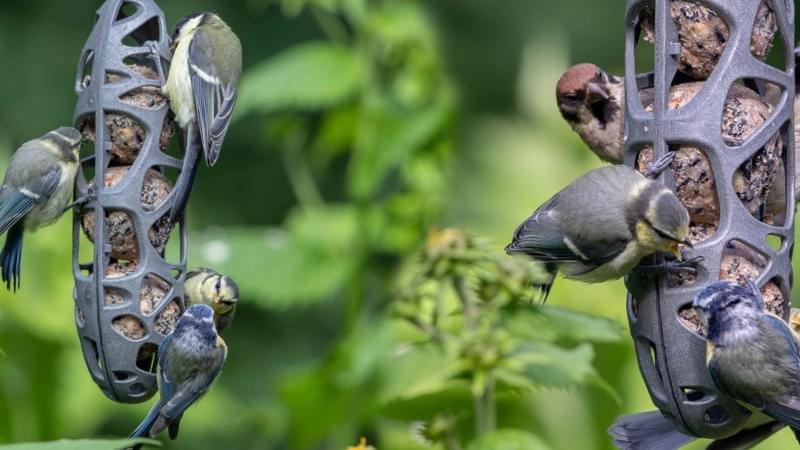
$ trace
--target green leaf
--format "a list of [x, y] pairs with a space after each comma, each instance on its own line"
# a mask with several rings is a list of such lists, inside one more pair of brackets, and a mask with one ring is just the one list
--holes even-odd
[[438, 101], [424, 108], [403, 108], [385, 98], [375, 97], [365, 102], [365, 115], [356, 142], [356, 148], [351, 168], [350, 185], [350, 192], [358, 198], [368, 198], [377, 191], [390, 171], [406, 163], [415, 152], [419, 150], [431, 140], [437, 132], [441, 131], [449, 118], [452, 105], [448, 94], [444, 94]]
[[618, 402], [620, 401], [619, 396], [609, 384], [600, 378], [592, 365], [594, 354], [591, 344], [582, 344], [570, 350], [546, 343], [527, 343], [518, 348], [504, 363], [506, 369], [516, 371], [530, 378], [533, 383], [547, 387], [570, 388], [588, 384], [598, 387]]
[[616, 342], [621, 339], [623, 328], [619, 323], [613, 320], [551, 305], [546, 305], [539, 308], [533, 308], [526, 306], [519, 306], [511, 309], [507, 315], [507, 327], [516, 335], [525, 339], [550, 342], [560, 339], [564, 339], [574, 342], [584, 342], [588, 341], [601, 342]]
[[252, 112], [271, 112], [284, 109], [311, 110], [326, 108], [342, 103], [352, 97], [357, 91], [362, 79], [362, 70], [358, 59], [351, 50], [343, 46], [326, 42], [311, 42], [298, 45], [248, 70], [242, 77], [237, 107], [237, 118]]
[[357, 262], [350, 256], [356, 237], [356, 222], [354, 209], [346, 206], [329, 206], [306, 210], [300, 209], [291, 212], [283, 229], [251, 227], [227, 228], [224, 235], [197, 239], [199, 248], [191, 253], [200, 256], [195, 264], [213, 267], [223, 273], [235, 274], [243, 298], [252, 298], [267, 308], [284, 308], [314, 303], [333, 298], [348, 278]]
[[384, 406], [382, 413], [386, 417], [397, 420], [409, 421], [430, 420], [439, 413], [445, 411], [457, 411], [471, 414], [473, 397], [470, 391], [469, 384], [462, 380], [452, 380], [442, 389], [420, 395], [393, 401]]
[[543, 442], [540, 438], [530, 432], [513, 429], [502, 429], [481, 435], [467, 446], [467, 450], [549, 450], [550, 447]]
[[161, 442], [153, 439], [138, 438], [134, 439], [110, 440], [63, 440], [44, 442], [25, 443], [5, 445], [0, 445], [0, 449], [5, 450], [115, 450], [128, 448], [135, 444], [145, 444], [151, 446], [158, 447], [162, 446]]

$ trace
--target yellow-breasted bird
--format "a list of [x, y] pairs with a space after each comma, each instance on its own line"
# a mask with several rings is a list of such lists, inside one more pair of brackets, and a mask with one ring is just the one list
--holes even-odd
[[32, 231], [55, 222], [61, 217], [71, 198], [75, 178], [79, 165], [79, 151], [82, 139], [80, 132], [72, 127], [60, 127], [36, 139], [26, 142], [14, 153], [6, 171], [0, 191], [0, 234], [7, 233], [5, 242], [0, 257], [2, 264], [2, 279], [8, 288], [16, 291], [20, 283], [21, 258], [24, 230]]
[[217, 162], [232, 115], [237, 96], [238, 85], [242, 71], [242, 52], [240, 40], [227, 24], [217, 14], [206, 12], [187, 16], [178, 22], [172, 41], [173, 56], [164, 91], [168, 96], [177, 123], [186, 133], [184, 140], [186, 146], [182, 171], [174, 189], [176, 200], [170, 214], [170, 219], [174, 223], [179, 219], [185, 207], [199, 162], [198, 146], [202, 147], [207, 165], [212, 166]]
[[545, 282], [537, 285], [546, 299], [557, 272], [561, 272], [567, 277], [590, 283], [601, 282], [621, 277], [630, 272], [642, 258], [657, 251], [669, 251], [681, 259], [680, 244], [692, 247], [687, 238], [689, 219], [688, 213], [673, 192], [661, 184], [645, 177], [629, 167], [616, 165], [593, 170], [574, 181], [547, 201], [516, 229], [512, 242], [505, 248], [508, 254], [524, 254], [544, 264], [551, 277]]
[[155, 437], [165, 429], [169, 429], [170, 439], [176, 439], [181, 419], [186, 410], [206, 393], [221, 371], [227, 355], [227, 347], [223, 339], [218, 336], [214, 323], [213, 311], [208, 305], [192, 305], [184, 312], [172, 333], [163, 340], [158, 350], [158, 372], [157, 376], [160, 398], [137, 428], [131, 433], [130, 437]]
[[234, 280], [228, 276], [219, 273], [212, 269], [200, 267], [188, 273], [184, 283], [187, 305], [202, 304], [210, 306], [214, 311], [216, 328], [219, 333], [230, 325], [234, 316], [239, 296], [239, 289]]

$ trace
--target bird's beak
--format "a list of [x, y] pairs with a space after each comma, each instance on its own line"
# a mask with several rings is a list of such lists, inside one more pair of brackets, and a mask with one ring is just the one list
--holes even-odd
[[682, 242], [683, 245], [691, 249], [694, 249], [694, 247], [692, 243], [688, 237], [685, 237]]
[[589, 82], [586, 87], [586, 91], [587, 99], [590, 103], [606, 100], [609, 98], [610, 94], [606, 88], [600, 84], [595, 82]]
[[682, 255], [680, 251], [679, 243], [677, 242], [671, 242], [668, 247], [671, 252], [675, 255], [678, 260], [682, 260]]

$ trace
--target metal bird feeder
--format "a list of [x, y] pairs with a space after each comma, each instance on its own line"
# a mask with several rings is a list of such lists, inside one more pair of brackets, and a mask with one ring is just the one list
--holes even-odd
[[[171, 169], [181, 170], [182, 160], [165, 153], [174, 129], [166, 99], [162, 94], [157, 62], [165, 66], [170, 57], [168, 36], [164, 14], [152, 0], [107, 0], [98, 11], [94, 27], [83, 49], [76, 77], [77, 103], [74, 114], [74, 125], [94, 140], [94, 152], [83, 159], [75, 190], [76, 199], [92, 193], [88, 202], [73, 219], [73, 259], [75, 319], [85, 361], [91, 376], [106, 396], [117, 402], [134, 403], [145, 401], [157, 391], [155, 372], [157, 347], [174, 326], [184, 308], [183, 283], [186, 270], [187, 233], [184, 220], [179, 225], [180, 261], [166, 261], [165, 255], [166, 242], [173, 228], [166, 218], [175, 198], [169, 194], [170, 182], [164, 175]], [[94, 244], [90, 255], [81, 255], [82, 228]]]
[[[783, 300], [782, 314], [788, 319], [792, 280], [791, 255], [793, 247], [795, 162], [793, 129], [794, 63], [791, 46], [794, 41], [794, 13], [792, 0], [767, 0], [777, 19], [778, 30], [775, 36], [783, 39], [785, 71], [753, 58], [750, 46], [754, 21], [760, 2], [749, 0], [701, 0], [696, 2], [716, 12], [728, 24], [730, 36], [715, 69], [694, 99], [677, 110], [668, 105], [670, 88], [676, 81], [677, 66], [676, 58], [682, 48], [671, 16], [669, 0], [628, 0], [626, 14], [626, 144], [625, 165], [634, 166], [639, 150], [646, 145], [654, 147], [653, 160], [663, 156], [671, 145], [689, 145], [702, 149], [710, 162], [716, 184], [719, 220], [715, 233], [685, 253], [687, 257], [703, 256], [693, 282], [676, 286], [665, 276], [654, 277], [634, 272], [627, 280], [629, 321], [640, 370], [654, 405], [684, 433], [705, 438], [724, 438], [741, 430], [750, 415], [731, 399], [716, 390], [705, 365], [706, 344], [703, 337], [681, 320], [680, 314], [690, 308], [693, 298], [703, 287], [720, 279], [724, 255], [733, 245], [741, 245], [762, 260], [756, 282], [762, 290], [769, 282], [778, 288]], [[783, 217], [770, 224], [762, 213], [750, 214], [734, 190], [734, 173], [777, 133], [781, 136], [783, 147], [783, 166], [772, 186], [785, 186]], [[781, 88], [780, 98], [774, 101], [774, 114], [739, 147], [731, 148], [721, 139], [721, 117], [729, 90], [738, 79], [763, 95], [769, 86]], [[644, 7], [655, 7], [655, 61], [653, 73], [637, 75], [635, 65], [637, 18]], [[645, 111], [639, 97], [639, 89], [654, 88], [653, 111]], [[775, 248], [767, 243], [771, 235], [781, 242]], [[670, 186], [669, 171], [661, 177]]]

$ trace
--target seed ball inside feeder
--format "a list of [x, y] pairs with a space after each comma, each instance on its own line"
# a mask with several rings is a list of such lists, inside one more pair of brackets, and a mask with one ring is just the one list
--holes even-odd
[[[729, 27], [716, 12], [696, 2], [690, 1], [671, 1], [670, 6], [670, 14], [676, 29], [681, 48], [678, 58], [678, 69], [685, 74], [697, 80], [705, 80], [711, 75], [725, 49], [730, 36]], [[777, 29], [776, 17], [767, 1], [762, 1], [758, 10], [751, 36], [751, 52], [755, 58], [762, 61], [766, 59], [773, 45], [773, 39]], [[651, 5], [642, 10], [640, 22], [644, 40], [651, 43], [655, 43], [655, 11]]]
[[[134, 223], [129, 215], [122, 211], [107, 212], [106, 223], [106, 230], [112, 250], [111, 257], [117, 259], [138, 261], [139, 249]], [[153, 169], [149, 169], [146, 175], [140, 196], [141, 207], [146, 211], [152, 211], [165, 200], [171, 189], [171, 185], [164, 175]], [[162, 254], [166, 246], [172, 227], [166, 216], [156, 221], [148, 232], [149, 241], [157, 251]], [[108, 167], [105, 176], [105, 187], [112, 187], [125, 177], [130, 167], [126, 166]], [[89, 240], [94, 242], [94, 228], [95, 216], [94, 211], [90, 210], [82, 217], [82, 227]]]
[[138, 270], [138, 263], [134, 261], [115, 261], [107, 266], [106, 271], [106, 278], [112, 279], [116, 279], [124, 277], [130, 275]]
[[[671, 167], [677, 195], [689, 212], [691, 221], [689, 236], [693, 243], [699, 242], [719, 225], [719, 205], [714, 174], [707, 156], [698, 148], [688, 145], [672, 145], [670, 149], [676, 151]], [[780, 134], [776, 133], [754, 156], [746, 161], [734, 174], [733, 187], [738, 197], [751, 214], [755, 214], [766, 201], [772, 182], [781, 164], [782, 144]], [[773, 107], [764, 101], [754, 91], [735, 83], [729, 91], [723, 111], [721, 134], [723, 141], [730, 146], [740, 146], [765, 123], [772, 113]], [[703, 83], [693, 82], [671, 87], [668, 103], [669, 109], [677, 109], [689, 103], [703, 87]], [[637, 164], [638, 171], [644, 171], [652, 160], [652, 146], [646, 146], [639, 153]], [[652, 88], [641, 92], [641, 99], [647, 111], [652, 111], [654, 102]]]
[[[105, 114], [105, 120], [112, 144], [111, 153], [112, 165], [128, 165], [132, 164], [143, 147], [146, 136], [144, 128], [134, 119], [126, 115], [114, 113]], [[142, 86], [120, 96], [120, 100], [126, 103], [140, 108], [153, 109], [163, 107], [167, 100], [158, 86]], [[166, 151], [175, 132], [175, 126], [174, 119], [168, 114], [164, 122], [159, 138], [159, 146], [162, 151]], [[83, 136], [94, 142], [96, 134], [94, 116], [87, 116], [80, 128]], [[135, 64], [126, 66], [148, 80], [159, 80], [158, 75], [152, 68]], [[106, 75], [106, 84], [125, 81], [120, 75], [111, 73]]]
[[129, 315], [123, 315], [125, 316], [118, 317], [112, 320], [112, 328], [118, 333], [132, 340], [138, 340], [142, 339], [146, 336], [146, 332], [144, 326], [136, 317]]
[[177, 301], [173, 300], [168, 304], [165, 307], [159, 314], [154, 322], [154, 327], [158, 333], [164, 336], [171, 334], [174, 330], [176, 325], [182, 314], [180, 307]]
[[159, 277], [149, 274], [144, 278], [140, 292], [140, 301], [139, 305], [141, 313], [146, 315], [150, 314], [159, 306], [170, 290], [170, 284]]

